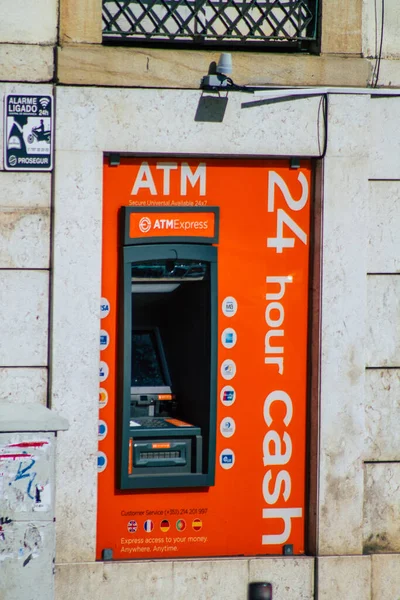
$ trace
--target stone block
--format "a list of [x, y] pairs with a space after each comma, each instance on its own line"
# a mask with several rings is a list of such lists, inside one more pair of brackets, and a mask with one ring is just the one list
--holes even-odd
[[49, 276], [47, 271], [2, 270], [0, 274], [0, 305], [2, 309], [2, 317], [0, 321], [0, 366], [33, 366], [38, 367], [47, 365], [48, 322]]
[[366, 432], [364, 460], [379, 461], [400, 460], [400, 449], [399, 445], [400, 433], [400, 369], [367, 369], [365, 377], [365, 414]]
[[365, 56], [371, 57], [375, 57], [379, 55], [380, 47], [382, 19], [382, 11], [384, 8], [384, 31], [382, 49], [382, 56], [385, 58], [396, 58], [400, 57], [400, 43], [398, 33], [400, 26], [400, 7], [398, 2], [389, 1], [382, 4], [377, 4], [372, 0], [364, 0], [363, 15], [363, 52]]
[[60, 0], [60, 38], [62, 43], [78, 43], [101, 44], [102, 38], [102, 4], [96, 0]]
[[362, 11], [363, 5], [362, 0], [339, 0], [334, 3], [328, 2], [323, 2], [322, 19], [322, 32], [321, 49], [324, 54], [328, 53], [347, 54], [361, 54], [362, 42]]
[[[284, 557], [274, 558], [263, 558], [251, 559], [249, 562], [249, 582], [263, 581], [272, 583], [273, 597], [274, 600], [313, 600], [314, 596], [314, 559], [309, 557]], [[244, 594], [241, 598], [245, 598]]]
[[246, 597], [247, 590], [248, 564], [247, 560], [234, 559], [230, 560], [186, 561], [180, 561], [174, 562], [173, 569], [173, 596], [174, 600], [185, 600], [189, 597], [195, 600], [212, 600], [216, 598], [219, 600], [241, 600]]
[[0, 208], [0, 268], [21, 269], [44, 269], [49, 268], [50, 228], [50, 209], [42, 208], [29, 209], [25, 208]]
[[1, 208], [25, 208], [29, 210], [37, 208], [49, 208], [51, 203], [51, 173], [19, 172], [14, 172], [0, 171], [0, 204]]
[[330, 557], [322, 557], [318, 558], [318, 600], [332, 600], [345, 599], [352, 600], [357, 598], [364, 599], [370, 598], [371, 582], [371, 561], [370, 557], [356, 556], [334, 556]]
[[400, 596], [400, 554], [391, 554], [387, 555], [375, 555], [371, 556], [372, 564], [372, 600], [397, 600]]
[[0, 368], [0, 402], [11, 402], [20, 404], [31, 403], [38, 403], [46, 407], [47, 399], [47, 368]]
[[398, 159], [400, 152], [400, 103], [398, 98], [382, 98], [378, 97], [371, 100], [370, 109], [370, 124], [367, 136], [369, 152], [369, 178], [381, 180], [388, 179], [400, 179], [400, 163]]
[[50, 193], [51, 177], [50, 173], [3, 172], [0, 175], [0, 268], [35, 268], [44, 269], [49, 267], [50, 231]]
[[367, 280], [367, 294], [368, 314], [366, 344], [366, 364], [370, 367], [395, 367], [400, 366], [400, 330], [399, 325], [400, 303], [400, 275], [370, 275]]
[[[37, 82], [47, 82], [52, 80], [54, 67], [54, 50], [52, 46], [33, 45], [23, 44], [4, 43], [0, 45], [0, 62], [1, 66], [0, 81], [20, 81], [36, 83]], [[32, 87], [29, 92], [32, 93]]]
[[[400, 87], [400, 60], [396, 58], [395, 60], [387, 58], [389, 59], [381, 59], [379, 67], [379, 71], [377, 85], [378, 88], [387, 87], [397, 88]], [[371, 66], [371, 83], [374, 73], [374, 69], [377, 68], [377, 59], [369, 59]]]
[[[173, 562], [155, 561], [144, 561], [142, 562], [122, 562], [104, 563], [104, 572], [103, 577], [104, 583], [102, 593], [102, 598], [118, 598], [121, 600], [141, 600], [144, 598], [150, 598], [156, 600], [163, 600], [167, 598], [177, 598], [174, 588], [173, 566]], [[187, 588], [186, 593], [192, 595]]]
[[400, 463], [366, 463], [365, 469], [364, 527], [363, 538], [363, 551], [370, 554], [396, 552], [400, 552], [400, 530], [399, 526], [400, 516]]
[[400, 241], [400, 212], [398, 208], [400, 204], [400, 181], [371, 181], [369, 185], [368, 208], [368, 259], [367, 268], [369, 273], [395, 273], [400, 272], [400, 257], [399, 253]]
[[[327, 158], [324, 167], [324, 212], [323, 221], [324, 241], [323, 258], [321, 364], [320, 495], [319, 547], [321, 554], [361, 553], [362, 535], [363, 476], [361, 467], [364, 448], [364, 401], [366, 298], [366, 209], [364, 199], [369, 188], [365, 173], [365, 162], [363, 158]], [[355, 233], [354, 222], [358, 226]]]
[[369, 148], [365, 141], [366, 130], [368, 129], [370, 120], [370, 100], [369, 96], [363, 95], [340, 95], [332, 93], [329, 95], [328, 118], [329, 118], [327, 156], [332, 157], [342, 157], [347, 156], [353, 159], [357, 157], [364, 157], [366, 161], [368, 160]]
[[[186, 50], [182, 49], [176, 50], [150, 48], [106, 47], [99, 44], [71, 45], [59, 47], [57, 60], [59, 81], [64, 84], [133, 87], [148, 87], [188, 89], [198, 89], [202, 77], [207, 74], [210, 63], [218, 60], [218, 53], [214, 51]], [[234, 81], [240, 85], [271, 86], [350, 86], [365, 87], [371, 79], [372, 66], [369, 60], [358, 57], [345, 57], [324, 55], [316, 56], [301, 53], [289, 54], [254, 52], [249, 53], [233, 51]]]
[[[220, 123], [194, 121], [201, 95], [200, 91], [192, 90], [110, 89], [63, 87], [58, 90], [57, 103], [59, 114], [64, 116], [58, 119], [56, 137], [57, 150], [96, 151], [167, 153], [184, 154], [205, 153], [204, 139], [208, 141], [206, 149], [208, 154], [265, 155], [307, 155], [319, 153], [319, 142], [316, 125], [320, 106], [320, 98], [311, 98], [265, 106], [242, 107], [242, 102], [258, 100], [246, 94], [230, 94], [224, 121]], [[181, 120], [186, 133], [176, 126], [176, 114], [183, 115]], [[262, 120], [263, 127], [258, 126]]]
[[70, 429], [60, 440], [58, 445], [57, 496], [57, 557], [59, 562], [94, 560], [95, 549], [97, 478], [97, 448], [99, 365], [101, 226], [101, 202], [102, 156], [89, 152], [83, 154], [59, 152], [56, 157], [54, 231], [56, 242], [54, 249], [53, 319], [53, 338], [51, 360], [51, 405], [59, 414], [69, 419]]
[[19, 0], [2, 0], [2, 17], [0, 23], [0, 43], [23, 44], [46, 44], [55, 43], [57, 38], [57, 22], [58, 4], [56, 0], [37, 0], [33, 1]]
[[[106, 600], [102, 595], [103, 573], [103, 563], [79, 563], [57, 564], [55, 570], [55, 600]], [[129, 585], [126, 591], [131, 591], [131, 586]]]
[[33, 600], [39, 597], [53, 599], [54, 589], [53, 562], [54, 558], [54, 522], [38, 522], [34, 521], [20, 522], [16, 521], [4, 526], [3, 534], [0, 538], [0, 563], [1, 567], [0, 588], [0, 596], [2, 600], [16, 600], [22, 598]]

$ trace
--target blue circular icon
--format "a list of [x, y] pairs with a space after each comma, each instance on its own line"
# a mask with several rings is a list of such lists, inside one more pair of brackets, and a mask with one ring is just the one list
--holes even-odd
[[99, 473], [103, 472], [105, 469], [107, 465], [107, 457], [105, 453], [100, 451], [98, 453], [97, 465], [97, 469]]
[[219, 461], [222, 468], [227, 470], [232, 468], [234, 466], [235, 462], [235, 456], [234, 452], [230, 449], [229, 450], [228, 448], [223, 450], [220, 454]]
[[98, 437], [99, 441], [103, 440], [106, 436], [108, 431], [107, 425], [104, 420], [100, 420], [98, 424]]

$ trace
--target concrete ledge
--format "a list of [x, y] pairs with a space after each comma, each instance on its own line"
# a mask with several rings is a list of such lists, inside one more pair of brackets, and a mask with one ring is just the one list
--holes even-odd
[[68, 430], [68, 421], [47, 408], [39, 404], [27, 404], [22, 407], [18, 404], [4, 402], [0, 402], [0, 432], [47, 431]]
[[[82, 44], [80, 45], [66, 45], [58, 49], [58, 74], [59, 82], [65, 84], [143, 87], [198, 88], [202, 77], [207, 73], [210, 63], [218, 59], [219, 53], [215, 51], [168, 50], [144, 48], [114, 47]], [[371, 63], [365, 59], [355, 57], [347, 58], [335, 56], [318, 56], [294, 54], [287, 55], [277, 54], [233, 52], [233, 80], [239, 84], [260, 85], [311, 86], [342, 86], [365, 87], [370, 79]]]
[[267, 581], [272, 583], [274, 600], [313, 600], [313, 581], [314, 559], [310, 557], [295, 557], [235, 558], [229, 559], [219, 558], [203, 560], [151, 561], [122, 561], [60, 564], [56, 565], [56, 600], [107, 600], [112, 597], [121, 600], [140, 600], [147, 598], [154, 600], [206, 600], [214, 598], [220, 600], [243, 600], [247, 595], [248, 584], [253, 581]]

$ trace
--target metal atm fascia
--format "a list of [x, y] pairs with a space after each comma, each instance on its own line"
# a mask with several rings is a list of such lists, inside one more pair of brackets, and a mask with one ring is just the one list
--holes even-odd
[[[122, 246], [121, 259], [120, 296], [121, 300], [119, 328], [120, 328], [119, 363], [119, 396], [121, 400], [119, 414], [119, 467], [117, 471], [117, 487], [122, 490], [137, 489], [176, 488], [187, 488], [213, 486], [215, 479], [216, 428], [217, 371], [217, 248], [192, 238], [195, 243], [163, 243], [133, 244]], [[161, 259], [201, 260], [209, 263], [210, 287], [210, 375], [209, 398], [204, 408], [208, 410], [206, 443], [203, 451], [199, 445], [198, 450], [206, 458], [200, 472], [149, 473], [145, 474], [129, 473], [130, 449], [129, 445], [133, 435], [130, 425], [132, 341], [132, 263]], [[177, 427], [173, 436], [175, 440], [188, 438], [188, 429]], [[137, 428], [135, 434], [136, 439], [146, 438], [146, 434]], [[158, 431], [158, 437], [162, 439], [163, 431]], [[198, 428], [192, 427], [194, 436]], [[157, 431], [152, 438], [157, 441]]]

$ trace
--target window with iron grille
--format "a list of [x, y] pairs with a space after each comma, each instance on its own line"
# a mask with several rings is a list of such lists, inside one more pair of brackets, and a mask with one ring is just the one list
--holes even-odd
[[231, 47], [253, 46], [259, 49], [259, 45], [282, 48], [289, 47], [304, 47], [317, 39], [318, 0], [103, 0], [103, 41], [117, 42], [158, 43], [167, 43], [197, 45], [223, 45]]

